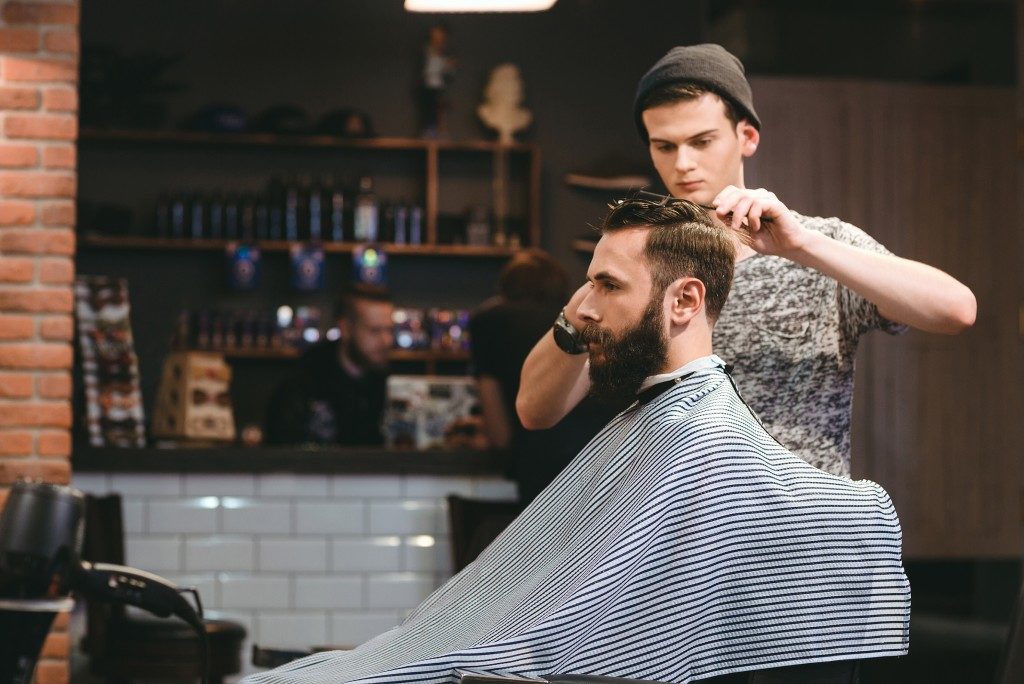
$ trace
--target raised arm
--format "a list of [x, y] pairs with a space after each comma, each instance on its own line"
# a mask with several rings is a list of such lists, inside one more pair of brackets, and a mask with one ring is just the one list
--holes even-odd
[[977, 307], [975, 296], [969, 288], [941, 270], [919, 262], [846, 244], [802, 226], [783, 203], [772, 193], [764, 189], [750, 190], [729, 186], [714, 201], [718, 217], [736, 229], [748, 232], [748, 245], [757, 252], [780, 256], [822, 272], [874, 304], [886, 319], [932, 333], [957, 334], [975, 323]]
[[[528, 429], [542, 429], [552, 427], [568, 414], [587, 394], [590, 384], [586, 363], [588, 356], [584, 354], [572, 355], [561, 350], [554, 341], [553, 334], [549, 331], [539, 340], [525, 360], [521, 374], [520, 386], [516, 401], [516, 410], [522, 424]], [[575, 312], [591, 287], [590, 283], [585, 283], [573, 296], [565, 308], [566, 317], [579, 330], [583, 324]]]

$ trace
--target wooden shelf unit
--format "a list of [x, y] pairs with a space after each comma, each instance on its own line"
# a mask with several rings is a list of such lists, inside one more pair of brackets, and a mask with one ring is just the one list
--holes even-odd
[[[522, 236], [525, 246], [540, 246], [540, 150], [536, 145], [527, 143], [502, 144], [496, 141], [474, 140], [443, 140], [395, 137], [349, 138], [321, 135], [283, 135], [256, 133], [211, 133], [180, 131], [156, 131], [101, 129], [87, 129], [80, 131], [79, 143], [83, 145], [152, 145], [200, 148], [206, 147], [265, 148], [291, 149], [298, 148], [333, 150], [387, 150], [423, 153], [425, 157], [424, 177], [425, 181], [424, 214], [426, 238], [424, 245], [407, 245], [395, 253], [424, 254], [456, 254], [460, 256], [504, 256], [512, 252], [504, 248], [475, 247], [437, 244], [440, 182], [439, 164], [440, 156], [447, 153], [483, 153], [492, 155], [492, 202], [494, 207], [507, 207], [507, 188], [502, 188], [496, 179], [508, 177], [509, 155], [525, 155], [528, 159], [526, 235]], [[465, 251], [434, 252], [429, 248], [465, 248]], [[504, 216], [496, 216], [496, 227], [503, 227]], [[93, 241], [90, 246], [118, 246]], [[506, 250], [493, 253], [489, 249]]]
[[[139, 236], [124, 236], [87, 233], [79, 236], [78, 243], [80, 248], [138, 250], [222, 251], [229, 245], [240, 241], [206, 239], [166, 238]], [[451, 244], [428, 244], [416, 245], [385, 243], [373, 243], [389, 255], [408, 255], [503, 258], [513, 255], [517, 250], [513, 248]], [[340, 242], [322, 242], [323, 250], [328, 253], [350, 253], [355, 249], [368, 243]], [[294, 243], [270, 240], [253, 242], [263, 252], [287, 252]]]

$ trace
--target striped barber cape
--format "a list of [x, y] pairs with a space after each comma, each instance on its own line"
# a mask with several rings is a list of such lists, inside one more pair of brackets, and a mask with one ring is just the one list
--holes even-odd
[[588, 674], [681, 683], [731, 672], [827, 661], [901, 655], [907, 653], [910, 593], [901, 562], [901, 529], [889, 495], [874, 482], [847, 480], [818, 470], [789, 453], [767, 434], [737, 394], [720, 360], [713, 356], [646, 404], [636, 403], [612, 420], [559, 476], [473, 563], [438, 589], [399, 626], [348, 652], [324, 652], [245, 679], [248, 684], [282, 684], [294, 682], [451, 683], [467, 672], [538, 678], [551, 673]]

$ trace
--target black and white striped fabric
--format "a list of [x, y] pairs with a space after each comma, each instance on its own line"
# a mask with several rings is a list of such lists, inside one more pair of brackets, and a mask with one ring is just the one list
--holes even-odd
[[889, 496], [876, 483], [843, 479], [818, 470], [786, 451], [764, 431], [738, 396], [716, 356], [645, 405], [636, 404], [615, 418], [477, 560], [431, 595], [403, 624], [350, 651], [317, 654], [244, 680], [250, 684], [282, 684], [294, 682], [451, 683], [463, 672], [537, 677], [558, 672], [677, 682], [766, 667], [906, 654], [908, 646], [909, 586], [901, 564], [901, 529]]

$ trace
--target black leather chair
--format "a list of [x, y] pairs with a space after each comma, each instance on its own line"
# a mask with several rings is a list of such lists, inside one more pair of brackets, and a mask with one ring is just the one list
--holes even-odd
[[1022, 582], [1011, 621], [1006, 641], [1001, 656], [996, 680], [996, 684], [1018, 684], [1024, 681], [1024, 582]]
[[459, 572], [475, 559], [523, 510], [523, 505], [515, 501], [493, 501], [472, 499], [450, 494], [447, 498], [453, 566], [453, 572]]
[[[113, 682], [167, 680], [181, 681], [198, 680], [202, 674], [202, 658], [201, 645], [192, 627], [177, 619], [167, 619], [129, 614], [123, 607], [86, 599], [87, 630], [81, 644], [83, 652], [88, 653], [91, 673]], [[124, 535], [121, 497], [117, 493], [102, 497], [88, 495], [86, 499], [86, 517], [82, 556], [87, 561], [124, 564]], [[225, 676], [241, 671], [241, 647], [247, 631], [240, 623], [224, 620], [205, 619], [204, 623], [209, 645], [209, 682], [218, 683]]]

